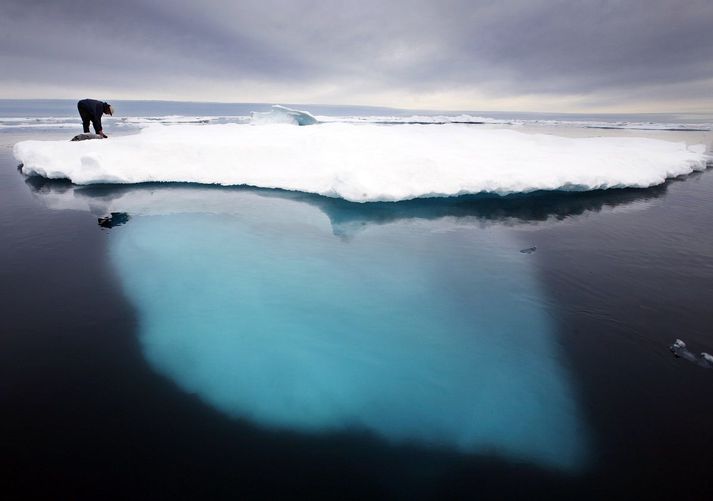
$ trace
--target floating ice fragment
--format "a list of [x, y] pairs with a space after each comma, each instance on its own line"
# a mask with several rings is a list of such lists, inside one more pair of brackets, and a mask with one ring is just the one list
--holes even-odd
[[676, 339], [674, 343], [671, 345], [670, 349], [675, 352], [675, 350], [683, 348], [686, 348], [686, 343], [679, 339]]
[[675, 341], [669, 348], [676, 358], [683, 358], [689, 361], [694, 362], [697, 360], [696, 356], [692, 353], [686, 348], [686, 343], [680, 339], [676, 339]]
[[713, 356], [703, 351], [700, 359], [693, 353], [687, 349], [686, 343], [679, 339], [676, 340], [669, 348], [676, 358], [682, 358], [703, 367], [708, 368], [713, 367]]

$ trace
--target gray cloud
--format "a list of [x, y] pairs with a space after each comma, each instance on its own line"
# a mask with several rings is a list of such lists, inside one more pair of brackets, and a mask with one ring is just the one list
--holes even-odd
[[167, 96], [174, 99], [235, 100], [248, 88], [251, 96], [273, 101], [282, 91], [292, 100], [323, 98], [324, 102], [400, 105], [383, 99], [399, 99], [438, 104], [438, 99], [470, 109], [491, 99], [499, 102], [560, 103], [564, 106], [625, 107], [632, 102], [645, 102], [651, 108], [670, 105], [713, 110], [713, 30], [713, 3], [708, 0], [646, 0], [577, 2], [560, 0], [503, 0], [498, 2], [457, 0], [349, 1], [161, 1], [4, 1], [0, 7], [0, 93], [19, 97], [24, 92], [88, 91], [118, 94], [126, 98]]

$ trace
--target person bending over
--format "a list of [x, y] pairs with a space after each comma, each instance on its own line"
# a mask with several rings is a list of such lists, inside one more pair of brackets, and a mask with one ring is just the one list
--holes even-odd
[[78, 110], [82, 121], [84, 133], [89, 133], [89, 125], [91, 121], [96, 133], [104, 138], [109, 137], [103, 132], [101, 118], [104, 113], [106, 113], [113, 116], [114, 110], [112, 106], [108, 103], [92, 99], [82, 99], [77, 104]]

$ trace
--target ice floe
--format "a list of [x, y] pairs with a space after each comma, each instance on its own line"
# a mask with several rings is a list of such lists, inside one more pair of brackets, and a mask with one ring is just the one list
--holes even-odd
[[243, 185], [307, 192], [361, 202], [406, 200], [415, 198], [453, 196], [483, 192], [501, 194], [521, 193], [543, 190], [579, 191], [631, 187], [643, 188], [661, 184], [668, 179], [704, 169], [710, 157], [704, 144], [693, 145], [650, 138], [612, 137], [570, 138], [547, 134], [531, 134], [509, 129], [486, 129], [460, 124], [433, 126], [410, 124], [397, 127], [373, 124], [324, 123], [310, 127], [276, 124], [254, 127], [244, 124], [151, 126], [134, 135], [107, 140], [71, 143], [67, 141], [24, 141], [15, 145], [14, 153], [25, 174], [68, 179], [77, 184], [164, 182], [180, 182], [227, 185]]

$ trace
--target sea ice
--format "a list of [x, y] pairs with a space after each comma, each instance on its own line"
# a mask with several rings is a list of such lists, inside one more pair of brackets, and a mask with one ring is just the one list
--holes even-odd
[[241, 124], [151, 126], [134, 135], [111, 138], [105, 141], [24, 141], [15, 145], [14, 155], [23, 165], [23, 172], [51, 178], [66, 178], [77, 184], [112, 183], [136, 183], [158, 181], [252, 186], [309, 192], [360, 202], [375, 201], [394, 201], [425, 197], [452, 196], [482, 192], [503, 194], [548, 190], [586, 190], [629, 187], [648, 187], [663, 183], [666, 179], [705, 169], [709, 157], [704, 146], [646, 138], [614, 137], [571, 138], [457, 124], [392, 126], [369, 124], [328, 123], [312, 127], [300, 127], [282, 124], [257, 127]]
[[683, 341], [679, 339], [676, 339], [674, 343], [670, 347], [672, 351], [674, 351], [678, 349], [686, 348], [686, 343]]

